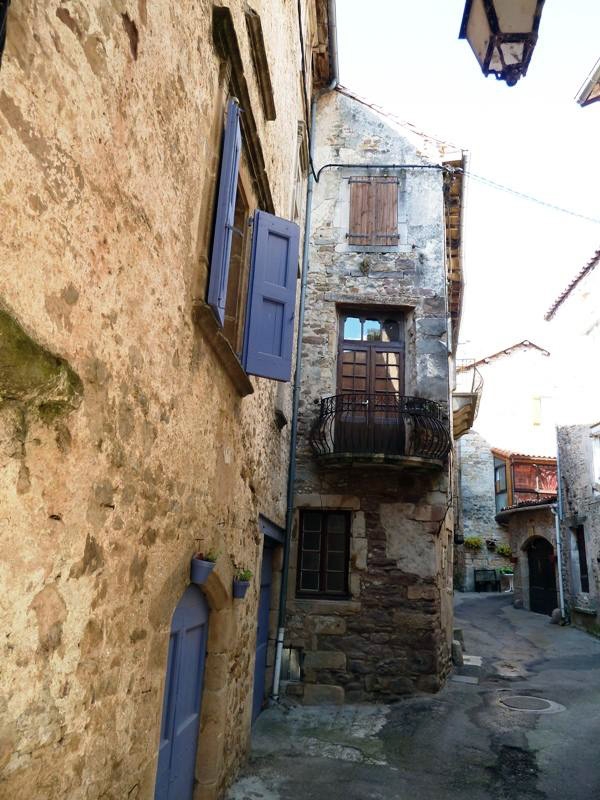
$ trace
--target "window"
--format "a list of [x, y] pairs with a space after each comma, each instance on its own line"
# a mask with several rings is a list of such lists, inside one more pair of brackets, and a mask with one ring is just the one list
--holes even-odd
[[250, 231], [248, 223], [250, 205], [243, 187], [241, 174], [238, 179], [238, 183], [232, 232], [232, 239], [223, 328], [223, 332], [237, 355], [241, 354], [243, 339], [243, 327], [245, 319], [245, 299], [247, 295], [248, 281], [248, 248], [250, 236]]
[[587, 564], [587, 558], [584, 525], [579, 525], [572, 530], [575, 540], [577, 552], [577, 558], [579, 569], [580, 587], [580, 591], [587, 593], [589, 592], [589, 580]]
[[350, 209], [348, 238], [349, 244], [356, 246], [372, 246], [395, 247], [399, 244], [398, 223], [398, 194], [399, 190], [398, 179], [394, 177], [361, 177], [349, 179]]
[[592, 464], [593, 468], [593, 482], [596, 484], [600, 484], [600, 426], [595, 425], [592, 429], [591, 433], [592, 445], [592, 452], [593, 460]]
[[494, 476], [496, 513], [498, 513], [508, 505], [507, 469], [506, 462], [494, 456]]
[[372, 309], [367, 311], [351, 311], [343, 312], [340, 317], [340, 333], [338, 353], [338, 393], [361, 393], [381, 396], [392, 393], [400, 396], [404, 390], [404, 327], [402, 315]]
[[207, 301], [232, 348], [241, 357], [242, 365], [248, 373], [281, 381], [290, 380], [293, 342], [299, 242], [299, 229], [296, 224], [261, 210], [253, 210], [251, 236], [248, 232], [250, 205], [249, 190], [245, 190], [240, 175], [240, 163], [242, 156], [242, 142], [239, 105], [233, 98], [228, 104], [218, 187]]
[[300, 518], [300, 532], [298, 552], [297, 592], [298, 596], [313, 596], [346, 597], [348, 593], [348, 580], [350, 517], [349, 512], [329, 511], [302, 511]]
[[534, 396], [532, 399], [532, 424], [535, 426], [540, 426], [542, 423], [542, 398], [539, 396]]

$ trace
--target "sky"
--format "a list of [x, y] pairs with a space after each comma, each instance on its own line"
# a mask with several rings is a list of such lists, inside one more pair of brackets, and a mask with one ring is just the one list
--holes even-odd
[[[545, 0], [537, 45], [527, 74], [514, 88], [483, 74], [466, 40], [457, 39], [465, 0], [337, 0], [340, 83], [366, 99], [431, 134], [469, 151], [469, 172], [566, 209], [600, 220], [600, 102], [582, 109], [573, 99], [600, 56], [600, 3], [596, 0]], [[600, 246], [600, 223], [585, 221], [488, 186], [471, 177], [466, 190], [464, 233], [465, 295], [458, 356], [480, 358], [526, 338], [551, 350], [553, 329], [542, 316], [563, 289]]]

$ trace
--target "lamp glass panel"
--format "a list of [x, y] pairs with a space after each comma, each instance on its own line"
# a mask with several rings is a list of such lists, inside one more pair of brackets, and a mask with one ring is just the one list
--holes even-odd
[[493, 4], [497, 15], [500, 31], [503, 33], [530, 33], [533, 29], [538, 0], [494, 0]]
[[467, 26], [466, 37], [480, 65], [483, 67], [484, 63], [486, 57], [491, 36], [491, 32], [488, 21], [486, 12], [483, 4], [483, 0], [473, 0]]
[[504, 67], [498, 46], [494, 46], [490, 60], [488, 70], [495, 72], [502, 72]]
[[504, 61], [507, 66], [518, 64], [522, 64], [524, 59], [525, 43], [521, 42], [517, 43], [512, 43], [504, 42], [500, 47], [504, 57]]

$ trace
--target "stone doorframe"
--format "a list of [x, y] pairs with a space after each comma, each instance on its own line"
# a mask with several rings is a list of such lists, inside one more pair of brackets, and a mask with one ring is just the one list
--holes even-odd
[[[229, 668], [236, 640], [237, 620], [238, 613], [234, 605], [232, 596], [233, 566], [224, 559], [220, 559], [205, 583], [200, 587], [210, 609], [208, 627], [207, 650], [204, 673], [201, 714], [196, 761], [196, 782], [193, 796], [194, 800], [216, 800], [223, 785], [223, 756], [227, 719], [227, 703]], [[168, 601], [181, 596], [189, 584], [189, 559], [183, 569], [169, 580], [155, 601], [156, 607], [176, 606]], [[161, 634], [161, 646], [164, 650], [164, 664], [167, 659], [168, 637]], [[162, 704], [157, 708], [156, 727], [160, 728]], [[247, 718], [248, 736], [250, 731], [250, 716], [251, 704], [249, 704]], [[159, 695], [162, 699], [164, 691], [164, 675]], [[156, 755], [153, 761], [153, 780], [156, 773]]]
[[[519, 560], [518, 565], [519, 571], [522, 606], [526, 611], [531, 611], [530, 594], [529, 569], [528, 547], [532, 540], [541, 538], [545, 539], [551, 546], [556, 555], [556, 545], [552, 538], [541, 532], [538, 532], [527, 536], [519, 548]], [[555, 569], [555, 580], [558, 584], [556, 574], [556, 566]]]

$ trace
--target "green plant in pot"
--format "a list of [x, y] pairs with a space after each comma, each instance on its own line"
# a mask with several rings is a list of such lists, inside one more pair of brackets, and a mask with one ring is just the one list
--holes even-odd
[[508, 558], [512, 557], [512, 550], [509, 544], [501, 543], [496, 546], [496, 552], [497, 554]]
[[240, 599], [245, 596], [250, 584], [251, 579], [253, 575], [252, 571], [248, 569], [238, 569], [236, 572], [233, 583], [233, 597]]
[[476, 551], [480, 550], [483, 544], [481, 537], [465, 537], [464, 541], [464, 545], [468, 550]]
[[218, 556], [218, 552], [210, 549], [206, 554], [202, 552], [198, 552], [192, 557], [190, 571], [190, 581], [196, 585], [200, 585], [204, 584], [214, 568]]

